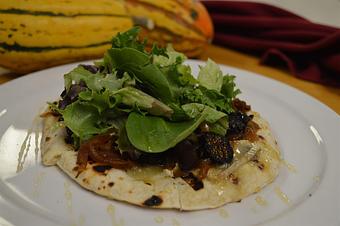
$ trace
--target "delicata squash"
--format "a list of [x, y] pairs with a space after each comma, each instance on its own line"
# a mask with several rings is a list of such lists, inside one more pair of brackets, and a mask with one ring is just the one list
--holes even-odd
[[127, 30], [134, 25], [142, 26], [141, 37], [148, 37], [149, 49], [154, 41], [163, 46], [172, 42], [174, 49], [183, 52], [190, 57], [196, 57], [202, 52], [205, 45], [212, 39], [213, 31], [211, 20], [203, 5], [197, 1], [189, 0], [184, 1], [168, 0], [157, 1], [153, 0], [98, 0], [94, 1], [86, 0], [29, 0], [25, 1], [20, 0], [0, 1], [0, 66], [4, 67], [18, 73], [26, 73], [55, 65], [87, 59], [99, 58], [111, 45], [111, 37], [120, 32]]

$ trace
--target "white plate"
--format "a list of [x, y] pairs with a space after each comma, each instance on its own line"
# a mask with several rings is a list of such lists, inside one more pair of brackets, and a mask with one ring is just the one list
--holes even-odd
[[[30, 144], [21, 172], [16, 174], [20, 150], [26, 134], [38, 112], [43, 108], [46, 101], [54, 101], [63, 89], [63, 75], [77, 65], [71, 64], [34, 73], [15, 80], [1, 86], [0, 95], [0, 225], [31, 225], [50, 226], [59, 225], [76, 226], [111, 225], [116, 226], [153, 225], [194, 226], [205, 225], [273, 225], [277, 226], [296, 225], [340, 225], [340, 199], [339, 173], [340, 121], [339, 116], [320, 102], [293, 88], [253, 73], [221, 65], [223, 72], [237, 75], [236, 81], [242, 92], [241, 96], [268, 120], [277, 139], [284, 159], [295, 167], [295, 170], [283, 164], [279, 177], [262, 191], [243, 200], [239, 203], [233, 203], [217, 209], [191, 212], [182, 212], [171, 210], [159, 210], [145, 209], [103, 198], [81, 188], [55, 167], [42, 167], [35, 145], [40, 141], [33, 134], [26, 144]], [[189, 61], [197, 74], [199, 61]], [[261, 205], [257, 197], [263, 198], [268, 205]], [[289, 202], [282, 200], [282, 194], [288, 196]], [[279, 188], [281, 195], [276, 194]]]

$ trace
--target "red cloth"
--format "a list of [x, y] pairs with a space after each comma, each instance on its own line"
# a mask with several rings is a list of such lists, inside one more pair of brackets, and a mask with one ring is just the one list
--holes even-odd
[[212, 18], [215, 30], [215, 34], [213, 43], [248, 52], [261, 54], [261, 63], [277, 66], [284, 66], [288, 68], [291, 73], [302, 79], [334, 86], [340, 86], [340, 29], [313, 23], [299, 16], [285, 10], [265, 4], [250, 2], [228, 1], [203, 1]]

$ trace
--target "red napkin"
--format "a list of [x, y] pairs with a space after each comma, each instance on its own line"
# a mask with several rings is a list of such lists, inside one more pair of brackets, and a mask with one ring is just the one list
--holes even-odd
[[228, 1], [203, 1], [212, 18], [215, 29], [215, 34], [213, 43], [252, 53], [261, 54], [261, 63], [277, 66], [281, 67], [283, 65], [288, 68], [290, 72], [300, 78], [311, 81], [334, 86], [340, 86], [340, 29], [328, 26], [313, 23], [299, 16], [285, 10], [265, 4], [250, 2]]

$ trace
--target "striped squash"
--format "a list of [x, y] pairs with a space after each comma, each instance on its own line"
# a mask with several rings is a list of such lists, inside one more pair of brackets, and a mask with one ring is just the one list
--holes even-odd
[[202, 52], [205, 45], [211, 40], [213, 33], [212, 23], [207, 12], [200, 2], [193, 0], [124, 0], [43, 0], [12, 0], [10, 1], [0, 1], [0, 66], [7, 68], [18, 73], [25, 73], [60, 64], [82, 60], [101, 57], [106, 49], [110, 47], [110, 39], [118, 32], [124, 31], [135, 25], [139, 25], [143, 28], [141, 34], [142, 38], [147, 37], [150, 43], [157, 41], [161, 46], [167, 43], [173, 43], [174, 48], [185, 53], [191, 57], [196, 57]]

